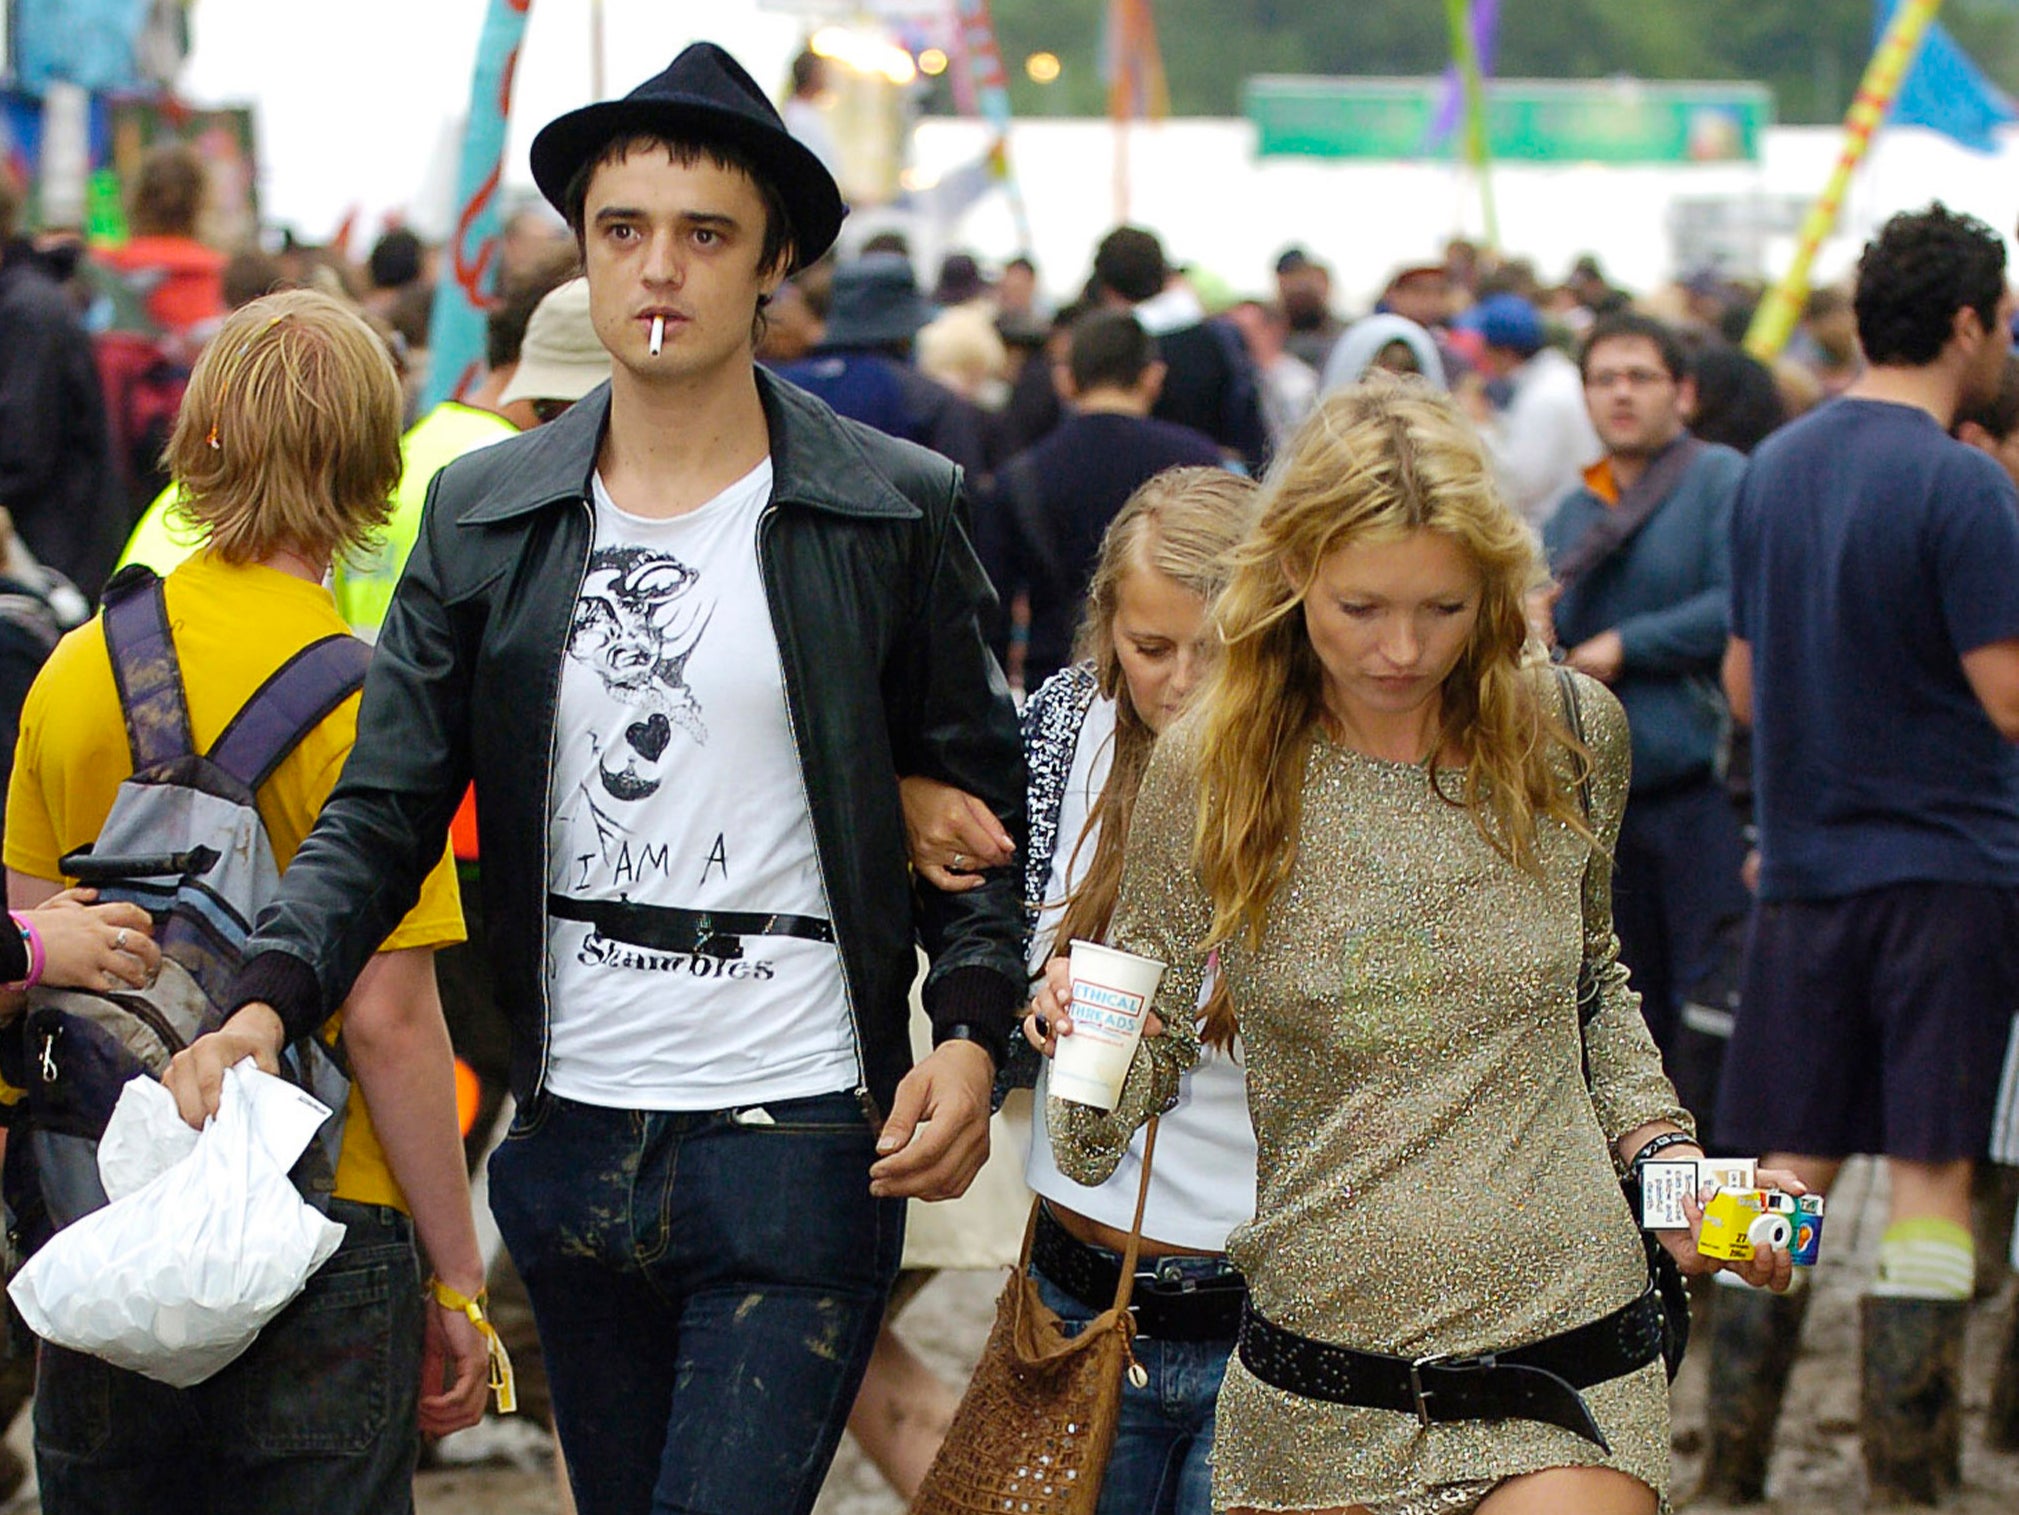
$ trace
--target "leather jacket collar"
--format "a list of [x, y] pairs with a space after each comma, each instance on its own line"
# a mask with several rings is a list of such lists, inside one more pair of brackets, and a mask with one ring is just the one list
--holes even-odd
[[[755, 377], [768, 422], [774, 479], [772, 500], [860, 518], [916, 519], [922, 513], [877, 466], [857, 440], [826, 407], [758, 365]], [[607, 380], [560, 416], [528, 437], [510, 488], [502, 488], [462, 515], [459, 526], [476, 529], [551, 507], [587, 499], [610, 408], [610, 385]]]

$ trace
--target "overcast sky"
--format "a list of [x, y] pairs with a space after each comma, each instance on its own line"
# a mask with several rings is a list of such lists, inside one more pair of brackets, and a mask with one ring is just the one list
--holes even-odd
[[[180, 83], [184, 97], [202, 104], [250, 103], [257, 109], [264, 217], [312, 240], [325, 239], [352, 205], [364, 212], [359, 229], [370, 232], [387, 212], [412, 206], [424, 223], [441, 210], [417, 205], [422, 198], [445, 204], [449, 134], [467, 108], [471, 72], [489, 0], [195, 0], [191, 54]], [[745, 0], [603, 0], [605, 84], [610, 95], [622, 94], [658, 71], [688, 42], [704, 37], [728, 47], [775, 96], [804, 28], [801, 18]], [[533, 133], [549, 119], [591, 99], [590, 0], [533, 0], [518, 72], [506, 180], [531, 190], [525, 155]], [[420, 223], [423, 233], [440, 234], [442, 227]]]

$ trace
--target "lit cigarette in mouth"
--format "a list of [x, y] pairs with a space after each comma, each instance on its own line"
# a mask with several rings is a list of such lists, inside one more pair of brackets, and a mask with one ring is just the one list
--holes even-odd
[[660, 355], [663, 340], [664, 328], [664, 317], [655, 315], [652, 322], [649, 345], [649, 355], [655, 358]]

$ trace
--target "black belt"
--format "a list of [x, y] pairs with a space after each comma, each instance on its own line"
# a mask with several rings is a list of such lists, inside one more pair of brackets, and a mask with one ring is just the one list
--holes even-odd
[[[1247, 1292], [1244, 1278], [1235, 1269], [1213, 1279], [1166, 1278], [1156, 1270], [1155, 1259], [1146, 1259], [1137, 1272], [1130, 1303], [1140, 1336], [1151, 1339], [1178, 1342], [1233, 1342], [1239, 1331]], [[1112, 1309], [1120, 1279], [1120, 1262], [1105, 1250], [1084, 1243], [1064, 1229], [1046, 1206], [1040, 1206], [1031, 1252], [1031, 1265], [1069, 1296], [1096, 1313]]]
[[704, 955], [731, 961], [743, 957], [742, 936], [784, 936], [832, 944], [836, 938], [828, 920], [803, 915], [730, 911], [698, 911], [620, 901], [586, 900], [550, 892], [546, 906], [551, 917], [591, 924], [604, 937], [655, 951]]
[[1463, 1356], [1437, 1354], [1414, 1359], [1360, 1351], [1314, 1340], [1269, 1323], [1250, 1307], [1241, 1320], [1238, 1357], [1257, 1378], [1298, 1395], [1348, 1405], [1416, 1414], [1422, 1425], [1459, 1420], [1521, 1418], [1554, 1423], [1612, 1451], [1578, 1390], [1624, 1375], [1660, 1357], [1663, 1305], [1653, 1288], [1601, 1319], [1511, 1350]]

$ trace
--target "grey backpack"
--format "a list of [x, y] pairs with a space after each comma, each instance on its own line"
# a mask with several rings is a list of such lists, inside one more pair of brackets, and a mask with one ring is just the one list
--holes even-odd
[[[227, 995], [258, 912], [278, 893], [279, 871], [255, 799], [258, 790], [309, 732], [361, 687], [370, 654], [366, 644], [348, 635], [330, 635], [299, 650], [250, 697], [207, 753], [196, 753], [161, 581], [146, 568], [128, 568], [106, 587], [103, 624], [131, 749], [133, 774], [122, 783], [98, 838], [60, 860], [63, 874], [98, 889], [102, 901], [128, 900], [149, 911], [162, 952], [161, 973], [151, 988], [101, 993], [38, 987], [30, 993], [25, 1047], [33, 1165], [50, 1224], [59, 1229], [107, 1202], [96, 1167], [96, 1147], [122, 1086], [139, 1073], [160, 1077], [174, 1054], [228, 1019]], [[287, 1048], [283, 1072], [336, 1112], [297, 1165], [293, 1178], [311, 1202], [325, 1200], [332, 1185], [349, 1080], [339, 1049], [312, 1035]]]

